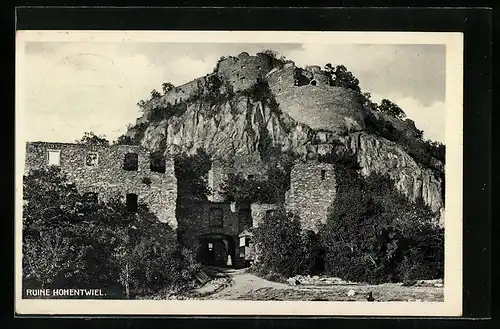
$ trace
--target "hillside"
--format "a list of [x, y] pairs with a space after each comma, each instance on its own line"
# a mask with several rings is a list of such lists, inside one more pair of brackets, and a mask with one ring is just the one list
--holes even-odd
[[260, 53], [255, 56], [243, 53], [235, 57], [221, 58], [212, 73], [181, 86], [167, 88], [164, 94], [153, 93], [151, 100], [139, 103], [143, 113], [120, 139], [119, 143], [141, 144], [149, 150], [172, 154], [193, 153], [202, 148], [214, 159], [227, 162], [239, 167], [252, 166], [258, 168], [267, 168], [265, 153], [272, 148], [292, 152], [304, 159], [316, 159], [334, 152], [351, 151], [355, 154], [363, 174], [380, 173], [389, 175], [397, 188], [413, 201], [420, 198], [436, 213], [442, 212], [444, 205], [444, 157], [436, 145], [422, 139], [422, 132], [417, 129], [411, 120], [381, 110], [360, 91], [355, 78], [343, 67], [337, 68], [336, 75], [317, 66], [298, 68], [293, 62], [277, 58], [272, 54]]

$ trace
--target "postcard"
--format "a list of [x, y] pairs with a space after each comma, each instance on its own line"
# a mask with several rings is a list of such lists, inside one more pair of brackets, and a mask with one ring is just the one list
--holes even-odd
[[17, 314], [94, 315], [304, 315], [460, 316], [462, 311], [462, 185], [463, 37], [461, 33], [399, 32], [195, 31], [23, 31], [16, 34], [16, 301]]

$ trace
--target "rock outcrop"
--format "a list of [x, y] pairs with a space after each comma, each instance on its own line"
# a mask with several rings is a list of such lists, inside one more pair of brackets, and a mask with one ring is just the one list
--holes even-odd
[[[305, 158], [317, 154], [325, 155], [335, 150], [339, 142], [347, 149], [355, 153], [365, 176], [374, 173], [386, 174], [393, 180], [396, 187], [413, 201], [420, 197], [435, 213], [443, 209], [442, 182], [432, 171], [416, 161], [398, 144], [365, 131], [364, 110], [355, 94], [343, 88], [321, 85], [295, 86], [293, 76], [296, 68], [292, 63], [275, 68], [261, 57], [256, 58], [244, 54], [237, 57], [232, 57], [219, 63], [222, 73], [216, 71], [211, 76], [217, 75], [222, 82], [221, 93], [226, 93], [230, 90], [237, 91], [230, 96], [222, 97], [217, 102], [201, 96], [209, 94], [208, 86], [209, 76], [177, 88], [160, 99], [155, 99], [154, 104], [185, 102], [186, 106], [184, 112], [161, 120], [148, 120], [148, 106], [144, 114], [128, 132], [127, 136], [140, 140], [141, 145], [151, 150], [160, 150], [173, 154], [182, 152], [193, 153], [200, 147], [214, 158], [230, 161], [236, 157], [260, 158], [262, 150], [271, 145], [285, 151], [289, 150]], [[267, 85], [269, 96], [264, 99], [257, 99], [241, 92], [248, 88], [264, 81]], [[401, 129], [413, 123], [409, 121], [400, 125]], [[175, 95], [183, 95], [182, 99], [177, 99]], [[241, 78], [236, 79], [234, 74]]]

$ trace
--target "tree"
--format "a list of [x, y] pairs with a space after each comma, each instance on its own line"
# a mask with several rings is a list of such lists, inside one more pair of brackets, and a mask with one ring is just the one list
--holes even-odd
[[162, 85], [162, 90], [164, 94], [165, 94], [170, 91], [174, 89], [175, 87], [172, 83], [168, 82], [163, 82]]
[[84, 251], [81, 249], [76, 252], [72, 252], [72, 245], [70, 239], [63, 234], [60, 229], [52, 231], [44, 231], [36, 238], [32, 236], [27, 236], [23, 242], [23, 276], [28, 281], [32, 280], [39, 283], [41, 289], [55, 282], [61, 277], [61, 273], [76, 273], [84, 267], [83, 257]]
[[138, 106], [140, 111], [143, 112], [144, 112], [145, 109], [147, 104], [144, 100], [140, 100], [136, 105]]
[[299, 218], [293, 214], [280, 209], [267, 216], [255, 231], [255, 243], [259, 251], [259, 262], [264, 273], [277, 273], [283, 276], [292, 276], [296, 274], [309, 274], [314, 264], [314, 257], [316, 249], [314, 244], [314, 240], [311, 236], [312, 232], [302, 230]]
[[378, 107], [379, 111], [390, 115], [396, 118], [400, 119], [404, 119], [406, 116], [405, 112], [396, 104], [387, 99], [383, 99]]
[[434, 221], [435, 215], [422, 201], [412, 202], [396, 190], [389, 178], [375, 174], [363, 178], [356, 171], [338, 165], [337, 170], [342, 170], [336, 175], [339, 179], [336, 197], [329, 209], [329, 215], [326, 223], [321, 230], [326, 253], [325, 261], [328, 274], [339, 276], [349, 280], [374, 283], [427, 278], [436, 278], [443, 275], [442, 230], [437, 227]]
[[210, 156], [202, 149], [197, 149], [196, 153], [191, 155], [183, 154], [176, 155], [175, 160], [175, 172], [178, 182], [178, 188], [179, 192], [178, 195], [193, 200], [206, 200], [208, 196], [211, 192], [208, 186], [208, 181], [207, 176], [212, 164]]
[[117, 139], [114, 144], [117, 145], [137, 145], [135, 141], [134, 141], [132, 137], [125, 135], [120, 135]]
[[79, 140], [76, 141], [76, 143], [83, 144], [94, 145], [105, 146], [109, 146], [109, 141], [107, 140], [105, 135], [95, 135], [95, 133], [91, 132], [85, 132], [83, 137]]
[[160, 92], [159, 92], [155, 89], [153, 89], [150, 94], [151, 98], [151, 99], [160, 98], [161, 96]]
[[351, 89], [357, 92], [360, 92], [359, 81], [344, 65], [338, 65], [335, 69], [331, 71], [332, 80], [331, 85]]

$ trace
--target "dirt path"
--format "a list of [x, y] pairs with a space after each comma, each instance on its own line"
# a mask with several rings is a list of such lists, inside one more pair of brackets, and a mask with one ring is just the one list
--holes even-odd
[[[309, 286], [305, 285], [291, 286], [286, 284], [269, 281], [252, 274], [244, 270], [228, 270], [224, 272], [229, 276], [231, 283], [216, 292], [205, 295], [200, 299], [245, 300], [273, 300], [277, 301], [296, 300], [301, 300], [305, 301], [310, 300], [351, 301], [366, 301], [366, 294], [371, 291], [377, 301], [442, 301], [444, 296], [443, 293], [443, 288], [429, 287], [405, 287], [395, 284], [371, 285], [339, 286]], [[350, 290], [357, 292], [352, 296], [347, 295]], [[211, 289], [208, 286], [201, 289]]]
[[252, 293], [259, 289], [265, 288], [268, 289], [286, 289], [290, 287], [282, 283], [273, 282], [266, 280], [247, 272], [244, 268], [243, 270], [232, 270], [226, 272], [232, 280], [232, 284], [226, 287], [220, 291], [204, 298], [205, 299], [239, 299]]

